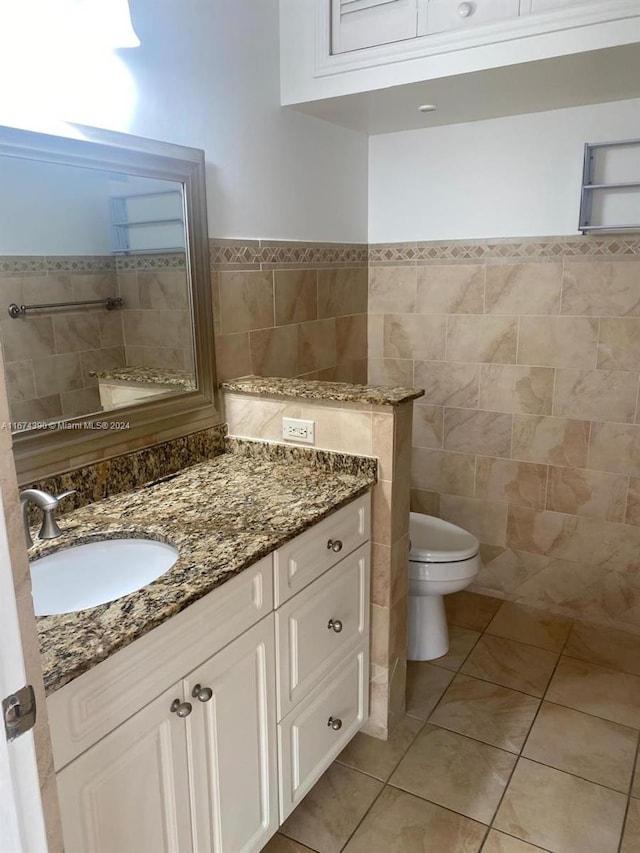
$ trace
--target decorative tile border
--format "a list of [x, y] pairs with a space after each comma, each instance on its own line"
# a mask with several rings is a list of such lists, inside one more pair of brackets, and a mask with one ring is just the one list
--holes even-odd
[[311, 267], [354, 267], [367, 266], [367, 244], [339, 243], [328, 243], [234, 240], [224, 240], [211, 238], [209, 242], [210, 254], [210, 265], [212, 270], [232, 270], [269, 269]]
[[640, 237], [630, 238], [595, 238], [576, 235], [564, 237], [544, 237], [532, 239], [514, 240], [510, 239], [469, 241], [445, 241], [374, 244], [369, 245], [369, 266], [394, 265], [415, 265], [466, 261], [475, 263], [494, 260], [513, 260], [518, 261], [565, 258], [601, 258], [640, 257]]
[[31, 275], [44, 275], [54, 273], [77, 273], [114, 272], [117, 267], [114, 256], [5, 256], [0, 259], [0, 276]]
[[186, 269], [186, 253], [159, 253], [154, 254], [118, 255], [115, 259], [115, 268], [119, 272], [160, 269]]

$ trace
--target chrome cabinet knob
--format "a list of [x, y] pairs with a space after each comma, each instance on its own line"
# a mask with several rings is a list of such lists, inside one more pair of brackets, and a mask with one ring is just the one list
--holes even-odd
[[343, 628], [343, 624], [341, 620], [329, 619], [327, 627], [329, 630], [333, 630], [336, 633], [340, 633]]
[[192, 705], [188, 702], [182, 702], [178, 699], [175, 699], [172, 703], [170, 707], [170, 711], [177, 714], [177, 716], [183, 718], [189, 716], [192, 711]]
[[333, 716], [330, 716], [326, 725], [330, 727], [335, 731], [339, 731], [342, 726], [342, 720], [338, 718], [334, 718]]
[[474, 11], [474, 6], [469, 2], [463, 2], [459, 4], [457, 10], [459, 16], [463, 18], [469, 17]]
[[212, 698], [213, 692], [210, 687], [202, 687], [199, 683], [193, 686], [192, 693], [191, 692], [192, 697], [197, 699], [201, 702], [207, 702]]
[[329, 539], [327, 543], [327, 549], [331, 550], [337, 553], [342, 550], [343, 544], [341, 540], [337, 539], [335, 540]]

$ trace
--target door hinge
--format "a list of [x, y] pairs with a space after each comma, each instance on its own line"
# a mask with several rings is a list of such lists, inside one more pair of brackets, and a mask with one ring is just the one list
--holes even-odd
[[2, 709], [6, 739], [12, 741], [32, 728], [36, 720], [36, 703], [34, 691], [32, 685], [27, 685], [2, 700]]

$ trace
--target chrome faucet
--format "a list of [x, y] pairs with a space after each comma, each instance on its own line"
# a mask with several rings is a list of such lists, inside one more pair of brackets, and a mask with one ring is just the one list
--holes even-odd
[[39, 539], [52, 539], [63, 534], [57, 523], [54, 513], [62, 499], [75, 493], [75, 490], [66, 491], [56, 496], [39, 489], [26, 489], [20, 493], [20, 504], [27, 548], [33, 545], [28, 518], [28, 505], [31, 501], [43, 511], [43, 519], [41, 528], [38, 535]]

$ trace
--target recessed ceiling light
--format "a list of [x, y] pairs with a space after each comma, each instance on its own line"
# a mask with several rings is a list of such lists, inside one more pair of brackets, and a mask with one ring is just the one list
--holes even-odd
[[437, 110], [437, 106], [432, 104], [423, 104], [418, 107], [418, 110], [425, 113], [432, 112]]

